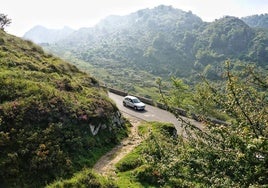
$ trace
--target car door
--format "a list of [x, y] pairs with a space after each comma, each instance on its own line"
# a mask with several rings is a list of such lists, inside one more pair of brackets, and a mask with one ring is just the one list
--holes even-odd
[[128, 99], [128, 106], [132, 107], [133, 108], [134, 107], [134, 103], [133, 103], [132, 99]]
[[131, 103], [129, 98], [126, 98], [125, 102], [126, 104], [126, 106], [131, 106]]

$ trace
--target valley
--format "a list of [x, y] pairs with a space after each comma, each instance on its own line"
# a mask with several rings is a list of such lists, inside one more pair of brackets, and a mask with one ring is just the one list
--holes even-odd
[[[4, 28], [12, 22], [4, 14], [0, 15], [0, 187], [45, 187], [49, 188], [78, 187], [122, 188], [131, 187], [267, 187], [268, 183], [268, 71], [268, 37], [267, 14], [249, 16], [240, 18], [227, 15], [210, 22], [204, 21], [191, 11], [184, 11], [164, 4], [153, 8], [142, 9], [124, 16], [111, 15], [103, 19], [93, 27], [85, 27], [75, 30], [68, 27], [51, 30], [39, 25], [27, 32], [23, 38], [14, 36], [6, 32]], [[130, 94], [149, 102], [142, 112], [122, 105], [123, 96]], [[117, 91], [124, 95], [117, 95], [111, 91]]]
[[[61, 40], [51, 43], [42, 43], [44, 48], [49, 52], [55, 54], [80, 68], [80, 69], [89, 73], [105, 85], [157, 100], [160, 96], [156, 94], [158, 90], [157, 79], [161, 78], [168, 91], [171, 87], [170, 83], [172, 77], [181, 79], [193, 89], [199, 83], [203, 76], [212, 82], [220, 84], [224, 71], [224, 61], [229, 60], [232, 62], [234, 70], [239, 70], [240, 64], [249, 65], [256, 65], [263, 69], [267, 69], [268, 50], [267, 52], [268, 38], [267, 29], [263, 23], [262, 28], [247, 25], [253, 17], [247, 19], [228, 16], [223, 17], [212, 22], [205, 22], [199, 17], [191, 12], [187, 12], [168, 6], [161, 5], [152, 9], [144, 9], [125, 16], [110, 16], [104, 19], [95, 26], [87, 28], [82, 28], [72, 33]], [[33, 30], [31, 34], [27, 35], [27, 38], [34, 40], [35, 34]], [[267, 15], [263, 15], [259, 20], [264, 20]]]

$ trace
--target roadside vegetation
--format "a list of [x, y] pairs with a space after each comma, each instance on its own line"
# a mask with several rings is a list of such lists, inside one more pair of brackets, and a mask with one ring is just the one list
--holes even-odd
[[[156, 187], [268, 187], [268, 102], [267, 47], [268, 37], [266, 29], [253, 29], [239, 19], [228, 16], [209, 24], [204, 22], [190, 12], [182, 12], [166, 6], [160, 6], [152, 10], [145, 10], [132, 14], [127, 18], [143, 21], [135, 25], [131, 25], [131, 30], [110, 29], [115, 16], [101, 23], [95, 30], [88, 30], [86, 37], [93, 40], [82, 43], [78, 41], [86, 35], [75, 37], [62, 43], [49, 46], [50, 50], [67, 59], [72, 65], [46, 52], [39, 46], [5, 33], [4, 28], [12, 21], [0, 13], [0, 64], [0, 187]], [[128, 121], [122, 117], [115, 104], [108, 97], [107, 90], [101, 87], [102, 83], [122, 89], [130, 93], [138, 94], [162, 102], [168, 110], [174, 114], [184, 129], [183, 134], [177, 132], [173, 125], [159, 122], [146, 122], [139, 127], [139, 134], [144, 138], [143, 142], [124, 158], [116, 164], [116, 177], [101, 176], [92, 170], [93, 166], [102, 155], [118, 144], [124, 138], [128, 136]], [[203, 123], [204, 127], [197, 127], [179, 116], [174, 107], [184, 108], [190, 117], [194, 112], [197, 120]], [[101, 82], [87, 74], [95, 72]], [[128, 27], [131, 22], [126, 19], [121, 26]], [[211, 117], [222, 121], [211, 121]], [[87, 36], [94, 36], [96, 30], [96, 39]]]
[[[196, 127], [178, 116], [178, 120], [181, 121], [184, 130], [184, 134], [178, 134], [173, 125], [164, 123], [154, 122], [150, 122], [144, 123], [139, 126], [139, 134], [145, 139], [142, 143], [116, 164], [116, 177], [110, 178], [109, 181], [111, 187], [206, 187], [266, 187], [268, 184], [267, 178], [268, 148], [268, 120], [267, 106], [268, 108], [267, 91], [268, 85], [266, 76], [251, 67], [246, 67], [242, 75], [235, 72], [230, 71], [230, 63], [226, 61], [226, 84], [220, 89], [215, 88], [207, 82], [204, 83], [205, 90], [199, 90], [199, 96], [204, 99], [199, 102], [206, 106], [209, 101], [211, 111], [226, 113], [230, 120], [229, 125], [223, 124], [216, 124], [210, 121], [206, 121], [206, 116], [201, 117], [204, 124], [204, 128]], [[206, 101], [203, 97], [206, 95]], [[107, 177], [101, 177], [107, 180]], [[62, 184], [63, 187], [68, 184]]]
[[170, 125], [161, 123], [148, 123], [140, 127], [140, 133], [147, 136], [144, 142], [130, 154], [120, 161], [117, 165], [118, 181], [119, 187], [124, 187], [128, 184], [132, 187], [266, 187], [268, 184], [267, 178], [268, 174], [267, 168], [268, 158], [268, 97], [267, 93], [268, 84], [266, 76], [251, 67], [244, 69], [243, 74], [238, 74], [230, 71], [230, 63], [226, 62], [226, 85], [221, 88], [215, 88], [208, 83], [204, 83], [205, 90], [198, 94], [202, 99], [199, 104], [214, 106], [213, 110], [226, 114], [231, 120], [229, 125], [216, 124], [206, 120], [205, 115], [203, 119], [205, 127], [203, 130], [178, 117], [184, 127], [186, 134], [182, 135], [174, 135], [174, 127]]
[[[205, 80], [200, 88], [195, 95], [196, 107], [200, 114], [200, 119], [205, 125], [205, 129], [203, 130], [194, 126], [177, 116], [181, 122], [187, 134], [187, 138], [178, 137], [176, 140], [177, 146], [164, 149], [168, 144], [161, 145], [159, 151], [159, 155], [153, 154], [151, 159], [147, 161], [159, 175], [158, 183], [164, 186], [197, 187], [256, 187], [268, 185], [267, 179], [268, 145], [268, 91], [267, 74], [260, 69], [250, 66], [241, 67], [240, 71], [232, 71], [232, 64], [226, 61], [225, 68], [225, 84], [218, 87], [211, 83]], [[220, 113], [228, 118], [228, 124], [218, 124], [207, 120], [208, 115]], [[162, 138], [154, 144], [161, 143]]]

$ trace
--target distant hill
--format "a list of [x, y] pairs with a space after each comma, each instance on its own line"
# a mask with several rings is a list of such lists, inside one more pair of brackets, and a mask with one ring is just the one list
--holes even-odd
[[46, 184], [58, 179], [70, 177], [75, 172], [86, 166], [91, 167], [101, 154], [105, 152], [119, 141], [122, 136], [126, 136], [126, 127], [117, 108], [114, 103], [110, 101], [106, 91], [100, 87], [97, 80], [85, 73], [80, 71], [74, 66], [62, 60], [44, 52], [42, 48], [32, 43], [8, 34], [0, 30], [0, 124], [0, 187], [42, 187]]
[[264, 28], [268, 29], [268, 14], [266, 13], [267, 14], [255, 15], [244, 17], [241, 18], [243, 21], [251, 27], [258, 28]]
[[63, 39], [69, 35], [74, 32], [74, 30], [66, 26], [64, 28], [60, 29], [49, 29], [42, 26], [36, 26], [34, 27], [24, 34], [23, 38], [26, 39], [28, 39], [38, 44], [43, 43], [54, 43], [62, 39]]
[[[46, 49], [66, 59], [94, 75], [106, 84], [124, 89], [134, 93], [141, 93], [144, 95], [157, 92], [155, 81], [158, 77], [165, 79], [175, 76], [184, 79], [187, 83], [192, 84], [200, 80], [198, 74], [205, 74], [211, 80], [216, 81], [221, 79], [223, 62], [228, 59], [234, 62], [255, 63], [262, 67], [266, 67], [268, 60], [268, 32], [266, 29], [260, 30], [251, 27], [239, 18], [228, 16], [216, 20], [212, 22], [204, 22], [201, 18], [189, 11], [187, 12], [168, 6], [161, 5], [152, 9], [144, 9], [125, 16], [109, 16], [94, 27], [80, 29], [54, 45], [47, 46]], [[147, 88], [156, 88], [153, 90], [146, 92]]]

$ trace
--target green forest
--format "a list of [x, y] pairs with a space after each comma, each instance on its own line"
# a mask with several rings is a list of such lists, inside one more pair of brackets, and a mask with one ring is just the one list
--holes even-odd
[[[190, 11], [186, 12], [169, 6], [159, 6], [152, 9], [144, 9], [126, 16], [110, 16], [91, 28], [83, 28], [56, 42], [37, 45], [30, 41], [5, 33], [4, 24], [0, 30], [0, 187], [104, 187], [108, 188], [125, 187], [268, 187], [268, 181], [268, 30], [266, 24], [267, 14], [251, 16], [239, 19], [231, 16], [226, 16], [211, 22], [204, 22]], [[119, 144], [125, 138], [129, 136], [131, 124], [120, 112], [114, 102], [109, 98], [107, 88], [102, 86], [111, 87], [161, 102], [177, 119], [181, 124], [182, 132], [178, 132], [172, 124], [160, 122], [144, 122], [139, 125], [138, 133], [143, 139], [140, 145], [116, 164], [115, 178], [96, 173], [93, 168], [94, 164], [106, 153]], [[204, 127], [199, 129], [175, 110], [179, 107], [186, 110], [186, 115], [190, 117], [195, 113], [195, 119], [203, 123]], [[210, 121], [214, 117], [221, 121]]]
[[[182, 79], [184, 83], [192, 87], [200, 81], [200, 77], [204, 76], [211, 81], [216, 82], [221, 82], [224, 69], [224, 62], [228, 60], [232, 61], [234, 68], [239, 69], [240, 64], [255, 64], [263, 69], [267, 69], [268, 51], [268, 32], [265, 26], [265, 20], [268, 16], [252, 17], [244, 18], [247, 22], [235, 17], [227, 16], [223, 17], [212, 22], [204, 22], [197, 16], [190, 11], [187, 12], [167, 6], [159, 6], [152, 9], [146, 9], [135, 12], [126, 16], [112, 16], [108, 17], [92, 28], [83, 28], [73, 33], [64, 39], [52, 44], [48, 44], [44, 45], [45, 49], [67, 60], [95, 77], [103, 84], [134, 94], [138, 94], [156, 100], [160, 98], [154, 94], [158, 91], [156, 81], [160, 78], [169, 85], [171, 77], [176, 77]], [[259, 26], [250, 26], [254, 20], [258, 19]]]

